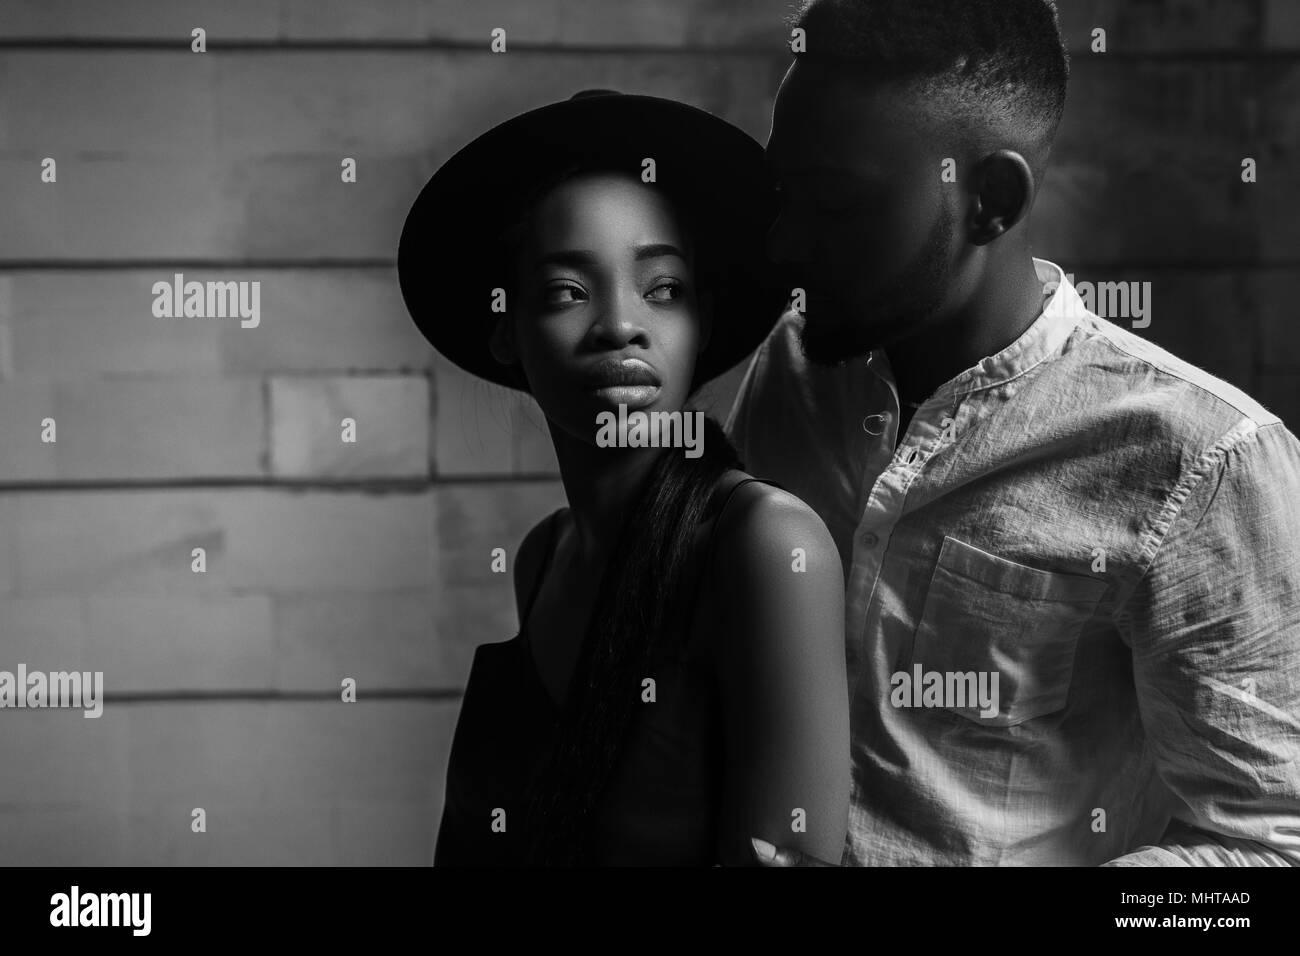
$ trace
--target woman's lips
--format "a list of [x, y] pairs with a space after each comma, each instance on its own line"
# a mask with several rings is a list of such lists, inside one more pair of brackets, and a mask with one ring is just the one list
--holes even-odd
[[657, 398], [660, 392], [660, 386], [646, 385], [634, 385], [632, 386], [609, 386], [595, 389], [593, 393], [611, 405], [624, 405], [631, 409], [644, 407], [653, 403]]
[[658, 396], [662, 387], [661, 379], [650, 365], [638, 359], [606, 359], [597, 363], [586, 371], [586, 386], [599, 397], [612, 405], [622, 404], [631, 407], [641, 407], [651, 404]]

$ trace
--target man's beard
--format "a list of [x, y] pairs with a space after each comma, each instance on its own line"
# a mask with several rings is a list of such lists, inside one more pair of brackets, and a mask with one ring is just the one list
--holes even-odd
[[[947, 292], [950, 269], [948, 251], [954, 230], [952, 214], [945, 207], [922, 248], [896, 279], [853, 310], [853, 315], [817, 320], [810, 325], [806, 316], [800, 334], [801, 351], [807, 361], [824, 366], [838, 366], [915, 332], [929, 323], [940, 307]], [[819, 308], [814, 300], [809, 305], [809, 312]]]

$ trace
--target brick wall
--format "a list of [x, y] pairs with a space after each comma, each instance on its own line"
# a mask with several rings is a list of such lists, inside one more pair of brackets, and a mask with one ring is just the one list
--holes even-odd
[[[513, 550], [528, 526], [564, 500], [540, 413], [532, 402], [465, 376], [433, 354], [404, 314], [393, 267], [397, 237], [411, 199], [439, 163], [480, 131], [513, 114], [593, 85], [677, 97], [717, 112], [764, 140], [773, 93], [786, 64], [781, 2], [770, 0], [439, 0], [231, 2], [8, 0], [0, 8], [0, 669], [103, 670], [110, 699], [98, 721], [67, 711], [0, 711], [0, 860], [6, 863], [425, 863], [431, 858], [450, 732], [474, 646], [515, 633], [510, 576], [490, 572], [491, 549]], [[1290, 421], [1300, 419], [1300, 338], [1288, 307], [1297, 289], [1300, 18], [1289, 1], [1062, 2], [1064, 23], [1076, 54], [1068, 115], [1041, 203], [1036, 248], [1083, 279], [1152, 281], [1151, 338], [1259, 396]], [[262, 322], [253, 330], [232, 319], [155, 319], [150, 286], [178, 272], [189, 279], [260, 280]], [[740, 368], [712, 388], [708, 405], [725, 413]], [[1240, 183], [1242, 157], [1258, 158], [1259, 184]], [[1092, 27], [1107, 28], [1108, 53], [1088, 53]], [[507, 54], [487, 51], [492, 28], [507, 29]], [[208, 53], [189, 52], [192, 27], [207, 29]], [[342, 678], [358, 681], [358, 703], [339, 702]], [[357, 159], [357, 183], [339, 181], [342, 158]], [[342, 418], [357, 420], [357, 443], [339, 442]], [[57, 159], [58, 183], [40, 182], [43, 158]], [[207, 833], [190, 832], [193, 808], [206, 809]], [[45, 417], [57, 421], [57, 443], [40, 441]], [[206, 549], [207, 572], [191, 571], [192, 549]]]

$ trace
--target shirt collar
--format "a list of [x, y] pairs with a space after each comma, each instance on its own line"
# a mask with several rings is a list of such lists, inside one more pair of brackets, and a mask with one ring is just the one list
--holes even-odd
[[[1087, 310], [1080, 297], [1059, 266], [1047, 260], [1033, 258], [1038, 279], [1053, 292], [1039, 317], [1016, 339], [996, 354], [983, 358], [980, 362], [941, 385], [926, 401], [951, 399], [1010, 380], [1027, 371], [1057, 351], [1064, 343]], [[879, 348], [872, 351], [867, 359], [868, 367], [880, 377], [893, 380], [885, 350]]]

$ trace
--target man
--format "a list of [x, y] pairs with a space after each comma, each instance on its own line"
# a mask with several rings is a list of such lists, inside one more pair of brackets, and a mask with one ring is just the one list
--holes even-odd
[[[777, 480], [817, 509], [832, 531], [846, 568], [853, 779], [845, 864], [1300, 865], [1300, 443], [1278, 418], [1241, 391], [1087, 310], [1058, 267], [1030, 255], [1029, 219], [1064, 103], [1068, 66], [1053, 7], [1044, 0], [813, 0], [797, 18], [806, 44], [781, 84], [768, 150], [784, 203], [769, 239], [773, 258], [791, 272], [792, 307], [755, 356], [727, 425], [751, 472]], [[779, 866], [808, 861], [757, 842], [759, 861]]]

